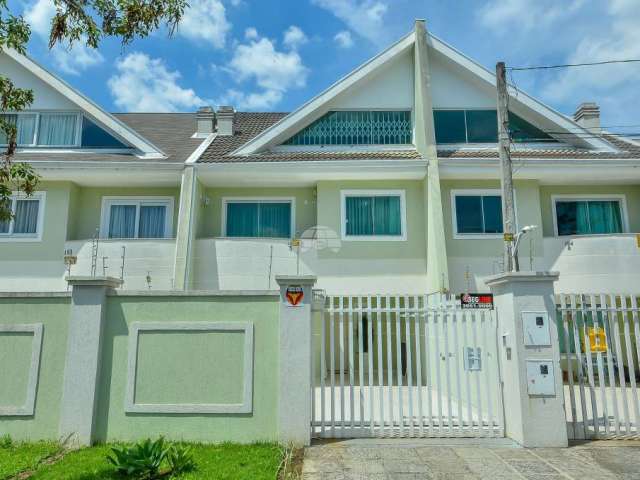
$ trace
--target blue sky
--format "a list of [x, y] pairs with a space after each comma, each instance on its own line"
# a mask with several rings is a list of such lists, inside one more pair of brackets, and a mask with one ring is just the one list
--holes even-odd
[[[58, 48], [52, 52], [46, 49], [49, 22], [54, 9], [52, 0], [33, 0], [22, 3], [12, 0], [10, 7], [15, 11], [22, 11], [34, 28], [29, 50], [33, 57], [110, 111], [194, 111], [198, 105], [229, 103], [243, 110], [290, 111], [411, 30], [415, 18], [426, 18], [431, 32], [492, 70], [496, 61], [503, 60], [513, 66], [593, 61], [615, 58], [640, 58], [640, 11], [637, 0], [234, 0], [193, 0], [176, 35], [171, 38], [162, 30], [123, 49], [117, 41], [105, 41], [97, 53], [78, 43], [69, 51]], [[637, 85], [640, 74], [640, 63], [553, 71], [516, 72], [513, 77], [518, 86], [564, 113], [571, 114], [581, 101], [596, 101], [602, 106], [603, 125], [640, 125], [637, 113], [640, 103]], [[638, 133], [640, 127], [628, 129]]]

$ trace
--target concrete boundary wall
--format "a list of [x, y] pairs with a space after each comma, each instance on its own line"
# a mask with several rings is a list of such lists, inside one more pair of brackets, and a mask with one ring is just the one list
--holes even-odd
[[[281, 356], [281, 302], [277, 291], [201, 292], [119, 291], [113, 279], [81, 277], [72, 281], [73, 293], [3, 293], [0, 297], [0, 342], [12, 347], [0, 353], [0, 381], [6, 381], [10, 389], [0, 392], [0, 436], [7, 434], [18, 440], [60, 439], [69, 435], [79, 444], [137, 439], [162, 435], [170, 439], [208, 442], [229, 441], [245, 442], [276, 441], [287, 438], [279, 423], [281, 392], [281, 363], [288, 363]], [[87, 390], [72, 401], [68, 393], [75, 389]], [[26, 354], [12, 355], [28, 344], [34, 347]], [[295, 309], [293, 313], [306, 313], [310, 317], [309, 309]], [[92, 366], [91, 356], [98, 362]]]

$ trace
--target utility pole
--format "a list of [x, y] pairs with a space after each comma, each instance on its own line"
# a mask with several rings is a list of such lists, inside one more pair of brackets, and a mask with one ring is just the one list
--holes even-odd
[[515, 229], [515, 218], [513, 185], [508, 113], [508, 93], [506, 79], [506, 70], [504, 62], [498, 62], [496, 66], [497, 92], [497, 110], [499, 153], [501, 173], [502, 209], [503, 221], [504, 243], [504, 268], [505, 272], [517, 271], [512, 254]]

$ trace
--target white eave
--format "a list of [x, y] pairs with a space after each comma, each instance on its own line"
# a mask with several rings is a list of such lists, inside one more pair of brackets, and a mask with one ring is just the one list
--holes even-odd
[[139, 150], [141, 158], [166, 158], [167, 156], [163, 151], [112, 115], [105, 111], [99, 106], [58, 77], [45, 69], [28, 57], [10, 48], [2, 47], [2, 51], [27, 70], [59, 92], [75, 104], [89, 116], [103, 125], [127, 143]]

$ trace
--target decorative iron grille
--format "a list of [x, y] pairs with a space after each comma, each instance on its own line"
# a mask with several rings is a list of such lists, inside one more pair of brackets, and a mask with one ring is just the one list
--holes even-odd
[[320, 118], [285, 142], [285, 145], [404, 145], [412, 143], [411, 111], [331, 111]]

